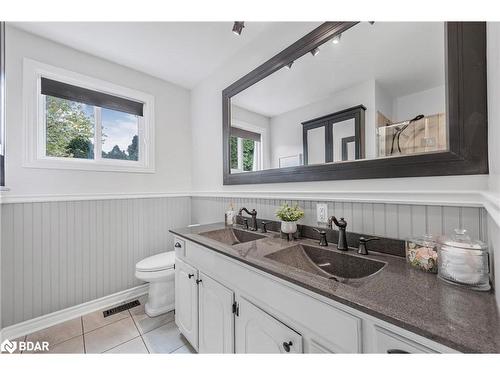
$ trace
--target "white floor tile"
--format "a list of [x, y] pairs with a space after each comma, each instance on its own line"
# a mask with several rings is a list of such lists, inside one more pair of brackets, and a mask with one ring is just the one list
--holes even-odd
[[118, 346], [105, 352], [105, 354], [148, 354], [148, 351], [141, 337], [138, 337], [134, 339]]
[[143, 298], [140, 305], [133, 308], [129, 310], [131, 315], [139, 330], [143, 334], [153, 330], [165, 324], [174, 320], [174, 311], [169, 312], [155, 317], [150, 317], [145, 313], [145, 309], [144, 305], [147, 299]]
[[43, 354], [84, 354], [84, 343], [83, 336], [79, 336], [61, 343], [56, 345], [52, 347], [49, 346], [49, 352], [40, 352]]
[[174, 351], [187, 344], [187, 340], [183, 337], [174, 322], [170, 322], [158, 328], [143, 335], [143, 338], [150, 353], [170, 353]]
[[171, 353], [174, 354], [196, 354], [196, 352], [189, 343], [185, 345], [178, 349]]
[[86, 333], [105, 326], [123, 319], [130, 317], [128, 310], [108, 316], [108, 317], [104, 318], [103, 314], [103, 310], [99, 310], [89, 314], [82, 316], [83, 322], [83, 326], [85, 334]]
[[37, 342], [46, 341], [49, 343], [49, 347], [54, 346], [60, 343], [68, 340], [75, 337], [82, 335], [82, 325], [81, 318], [75, 318], [67, 321], [42, 330], [36, 332], [28, 335], [26, 338], [26, 341]]
[[117, 346], [139, 336], [139, 333], [131, 317], [129, 317], [90, 332], [84, 335], [86, 352], [89, 353], [101, 353]]

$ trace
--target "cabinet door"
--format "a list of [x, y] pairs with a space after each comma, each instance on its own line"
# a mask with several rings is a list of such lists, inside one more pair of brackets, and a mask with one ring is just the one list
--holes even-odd
[[204, 274], [200, 271], [199, 278], [201, 281], [199, 284], [199, 353], [234, 353], [234, 316], [233, 311], [234, 293], [229, 289]]
[[236, 353], [302, 353], [302, 339], [301, 335], [248, 301], [243, 298], [239, 302], [239, 316], [236, 317]]
[[198, 349], [198, 287], [196, 281], [198, 278], [198, 274], [197, 270], [188, 264], [182, 261], [177, 258], [175, 272], [175, 321], [180, 331], [196, 350]]
[[403, 337], [393, 332], [387, 330], [381, 327], [375, 326], [375, 330], [376, 350], [377, 353], [398, 354], [411, 353], [435, 353], [437, 352], [420, 344], [412, 340]]

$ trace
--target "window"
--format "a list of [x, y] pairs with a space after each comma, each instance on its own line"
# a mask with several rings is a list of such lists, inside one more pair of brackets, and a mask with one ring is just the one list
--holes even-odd
[[234, 127], [231, 127], [230, 148], [230, 155], [231, 173], [238, 173], [252, 171], [262, 170], [262, 158], [261, 135], [262, 134]]
[[26, 59], [25, 64], [25, 98], [28, 117], [26, 121], [28, 128], [27, 159], [24, 164], [29, 167], [139, 172], [154, 172], [153, 133], [153, 98], [149, 95], [50, 66]]

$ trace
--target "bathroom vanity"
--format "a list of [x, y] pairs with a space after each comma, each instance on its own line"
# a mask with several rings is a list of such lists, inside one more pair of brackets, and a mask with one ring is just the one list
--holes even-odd
[[[494, 294], [470, 291], [441, 282], [435, 276], [413, 269], [407, 265], [404, 258], [373, 252], [365, 256], [358, 256], [353, 248], [344, 253], [337, 250], [335, 244], [320, 248], [316, 240], [308, 239], [289, 241], [280, 238], [278, 233], [260, 233], [245, 230], [239, 227], [227, 228], [221, 223], [173, 230], [176, 256], [175, 276], [176, 302], [176, 323], [183, 334], [199, 353], [443, 353], [466, 352], [498, 352], [500, 348], [500, 323]], [[352, 266], [344, 267], [345, 272], [351, 272], [353, 277], [330, 277], [339, 272], [320, 262], [322, 258], [339, 260], [348, 256]]]

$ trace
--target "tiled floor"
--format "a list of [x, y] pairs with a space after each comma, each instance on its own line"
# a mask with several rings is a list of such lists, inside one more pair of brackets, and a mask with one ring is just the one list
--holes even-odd
[[[151, 353], [195, 353], [194, 349], [181, 334], [174, 322], [174, 313], [170, 312], [157, 317], [151, 318], [145, 314], [144, 307], [147, 297], [143, 296], [139, 298], [141, 305], [105, 318], [100, 310], [78, 318], [67, 321], [17, 339], [14, 341], [49, 341], [49, 353], [130, 353], [144, 354]], [[31, 353], [26, 351], [21, 354]]]

